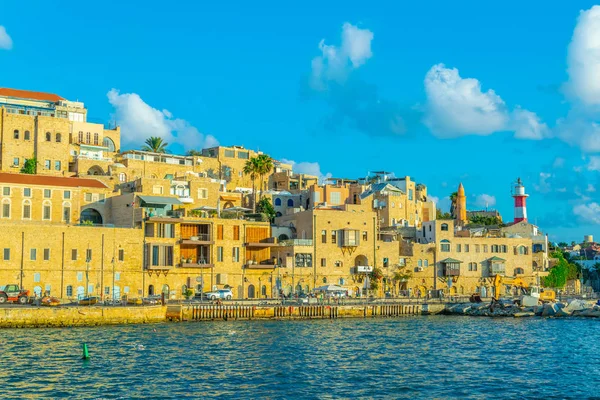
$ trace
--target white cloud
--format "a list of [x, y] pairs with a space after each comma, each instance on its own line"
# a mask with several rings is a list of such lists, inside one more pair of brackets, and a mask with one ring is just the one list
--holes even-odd
[[570, 145], [578, 147], [584, 152], [589, 153], [600, 152], [600, 124], [592, 120], [587, 116], [578, 110], [572, 110], [567, 117], [557, 121], [556, 132], [558, 137]]
[[600, 6], [595, 5], [588, 10], [581, 11], [568, 48], [567, 70], [569, 75], [569, 80], [566, 85], [568, 94], [587, 105], [600, 105], [600, 75], [598, 72], [600, 69]]
[[0, 49], [10, 50], [13, 46], [13, 42], [11, 38], [6, 31], [5, 27], [4, 26], [0, 26]]
[[588, 204], [582, 204], [576, 205], [573, 209], [573, 213], [583, 222], [593, 223], [596, 224], [600, 224], [600, 206], [597, 202], [593, 202]]
[[172, 114], [167, 110], [160, 111], [145, 103], [138, 94], [130, 93], [120, 94], [118, 90], [113, 89], [107, 93], [110, 104], [115, 108], [115, 117], [121, 128], [123, 141], [128, 145], [141, 146], [146, 139], [151, 136], [157, 136], [162, 138], [169, 144], [176, 143], [180, 144], [186, 149], [198, 149], [215, 146], [219, 143], [216, 138], [210, 135], [204, 135], [188, 122], [182, 119], [174, 119]]
[[525, 139], [540, 140], [549, 136], [549, 130], [547, 125], [541, 121], [539, 117], [533, 112], [517, 107], [512, 111], [512, 117], [511, 128], [515, 132], [514, 137], [520, 139]]
[[477, 79], [460, 77], [458, 69], [454, 68], [446, 68], [444, 64], [436, 64], [428, 72], [424, 80], [427, 100], [425, 123], [438, 137], [455, 137], [468, 134], [481, 135], [488, 135], [497, 131], [504, 130], [509, 118], [503, 101], [492, 89], [482, 93], [480, 83]]
[[339, 82], [343, 82], [351, 70], [359, 67], [372, 57], [371, 44], [374, 37], [373, 33], [367, 29], [362, 29], [347, 22], [342, 25], [341, 45], [338, 47], [334, 45], [326, 45], [324, 39], [320, 41], [319, 48], [321, 51], [321, 55], [314, 58], [311, 63], [312, 69], [312, 76], [311, 85], [314, 89], [321, 90], [327, 88], [327, 81], [332, 80]]
[[547, 180], [552, 177], [552, 174], [543, 172], [540, 172], [539, 177], [539, 182], [536, 184], [534, 184], [534, 189], [539, 192], [542, 193], [547, 193], [551, 191], [552, 189], [550, 184]]
[[476, 199], [475, 204], [479, 207], [485, 208], [492, 207], [496, 204], [496, 199], [494, 196], [486, 194], [481, 194], [476, 197]]
[[564, 167], [565, 163], [565, 159], [560, 157], [557, 157], [554, 161], [552, 165], [553, 168], [560, 168]]
[[298, 163], [292, 160], [284, 159], [279, 160], [283, 163], [291, 165], [294, 172], [304, 174], [316, 176], [318, 177], [321, 183], [325, 180], [332, 177], [331, 173], [322, 174], [321, 168], [318, 162], [300, 162]]
[[435, 202], [436, 208], [440, 201], [439, 197], [431, 195], [428, 195], [427, 198], [427, 200]]
[[587, 170], [592, 171], [600, 171], [600, 156], [590, 156], [588, 165], [587, 166]]

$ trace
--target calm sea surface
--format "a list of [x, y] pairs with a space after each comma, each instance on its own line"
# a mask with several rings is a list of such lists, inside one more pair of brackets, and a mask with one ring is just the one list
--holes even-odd
[[[392, 319], [354, 319], [330, 321], [289, 321], [194, 323], [61, 329], [0, 330], [0, 345], [3, 362], [0, 371], [0, 398], [193, 398], [212, 397], [246, 399], [277, 398], [492, 398], [571, 399], [600, 398], [600, 321], [589, 319], [496, 319], [439, 316]], [[80, 359], [82, 342], [88, 343], [91, 358], [88, 362]]]

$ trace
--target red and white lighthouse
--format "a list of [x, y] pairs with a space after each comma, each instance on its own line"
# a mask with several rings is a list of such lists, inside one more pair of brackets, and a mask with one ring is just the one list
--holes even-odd
[[526, 199], [529, 195], [525, 193], [525, 189], [520, 178], [519, 177], [513, 187], [513, 197], [515, 201], [514, 204], [514, 224], [523, 221], [527, 222]]

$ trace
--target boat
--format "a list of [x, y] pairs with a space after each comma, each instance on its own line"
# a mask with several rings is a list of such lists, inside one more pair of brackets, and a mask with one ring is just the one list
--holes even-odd
[[40, 302], [41, 305], [46, 306], [56, 306], [60, 305], [60, 301], [58, 298], [49, 296], [43, 296]]
[[93, 305], [98, 303], [99, 299], [98, 297], [87, 297], [80, 299], [78, 302], [79, 305], [85, 305], [85, 306], [89, 305]]

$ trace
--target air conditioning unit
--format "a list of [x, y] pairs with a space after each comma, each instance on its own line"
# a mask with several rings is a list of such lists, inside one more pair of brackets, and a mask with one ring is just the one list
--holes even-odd
[[416, 272], [423, 272], [424, 268], [423, 270], [423, 267], [417, 267], [416, 270]]

